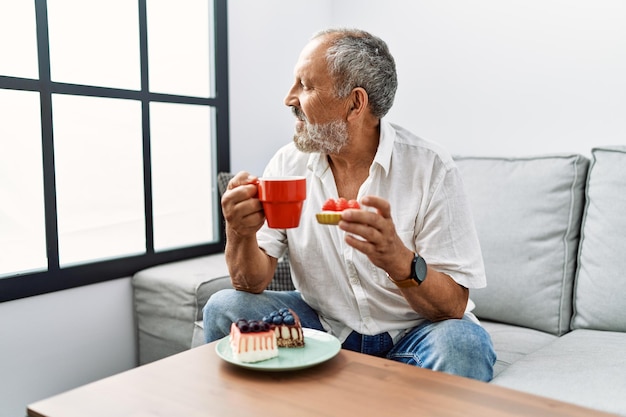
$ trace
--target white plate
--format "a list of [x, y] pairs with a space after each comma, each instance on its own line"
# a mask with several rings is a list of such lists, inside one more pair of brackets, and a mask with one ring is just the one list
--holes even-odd
[[228, 362], [249, 369], [269, 371], [285, 371], [302, 369], [322, 363], [336, 356], [339, 352], [341, 348], [341, 344], [337, 338], [327, 333], [312, 329], [303, 328], [303, 332], [305, 340], [305, 346], [302, 348], [278, 348], [279, 353], [278, 357], [254, 363], [247, 363], [236, 360], [233, 356], [229, 341], [229, 335], [219, 340], [216, 346], [216, 351], [219, 357]]

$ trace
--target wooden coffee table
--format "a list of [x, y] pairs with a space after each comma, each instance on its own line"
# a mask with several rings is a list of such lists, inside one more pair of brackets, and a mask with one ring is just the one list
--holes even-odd
[[129, 416], [138, 417], [161, 416], [221, 416], [270, 417], [283, 416], [418, 416], [579, 416], [589, 417], [610, 415], [601, 412], [480, 382], [422, 369], [392, 361], [343, 350], [331, 360], [310, 368], [285, 372], [263, 372], [241, 368], [219, 359], [212, 343], [128, 371], [35, 403], [28, 406], [28, 417], [100, 417]]

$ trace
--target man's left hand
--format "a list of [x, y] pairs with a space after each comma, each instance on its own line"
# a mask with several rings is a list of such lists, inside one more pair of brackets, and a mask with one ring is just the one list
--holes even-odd
[[361, 205], [373, 208], [376, 211], [349, 209], [343, 211], [339, 227], [346, 232], [346, 243], [365, 254], [373, 264], [386, 271], [393, 277], [408, 277], [410, 273], [410, 265], [414, 255], [412, 250], [406, 247], [398, 235], [391, 217], [391, 210], [389, 202], [382, 198], [374, 196], [366, 196], [361, 199]]

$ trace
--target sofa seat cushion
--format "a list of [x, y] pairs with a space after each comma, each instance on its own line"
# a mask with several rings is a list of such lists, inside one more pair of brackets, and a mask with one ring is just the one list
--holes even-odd
[[626, 333], [589, 330], [575, 330], [555, 340], [546, 346], [517, 361], [493, 379], [493, 383], [499, 385], [596, 409], [626, 415], [626, 396], [617, 394], [626, 384]]
[[574, 296], [574, 316], [572, 322], [572, 328], [605, 330], [626, 332], [626, 146], [597, 148], [592, 150], [593, 160], [588, 176], [586, 209], [582, 228], [579, 258], [579, 269], [576, 281]]
[[203, 320], [199, 320], [194, 323], [194, 327], [192, 339], [191, 348], [194, 348], [202, 345], [205, 344], [204, 331]]
[[136, 273], [132, 278], [133, 292], [137, 324], [139, 355], [139, 364], [145, 364], [188, 349], [193, 345], [194, 322], [202, 319], [202, 309], [213, 292], [226, 288], [232, 288], [223, 253], [202, 257], [155, 266]]
[[480, 322], [490, 335], [497, 355], [497, 360], [494, 369], [494, 377], [498, 375], [511, 365], [530, 353], [535, 351], [547, 345], [556, 339], [558, 336], [532, 329], [484, 320]]
[[455, 159], [462, 175], [474, 217], [483, 255], [487, 277], [487, 287], [471, 291], [470, 296], [476, 304], [475, 314], [480, 318], [531, 328], [558, 335], [569, 331], [572, 312], [572, 296], [580, 226], [584, 201], [584, 189], [589, 160], [579, 154], [518, 158], [461, 157]]

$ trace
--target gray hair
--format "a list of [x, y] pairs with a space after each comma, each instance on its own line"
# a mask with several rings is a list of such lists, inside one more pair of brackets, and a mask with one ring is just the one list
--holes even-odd
[[328, 29], [314, 34], [313, 39], [328, 35], [330, 45], [326, 54], [329, 71], [335, 82], [335, 92], [339, 98], [346, 98], [354, 88], [361, 87], [367, 92], [371, 111], [374, 116], [380, 118], [387, 114], [393, 103], [398, 84], [395, 63], [386, 43], [381, 39], [365, 31], [354, 29]]

